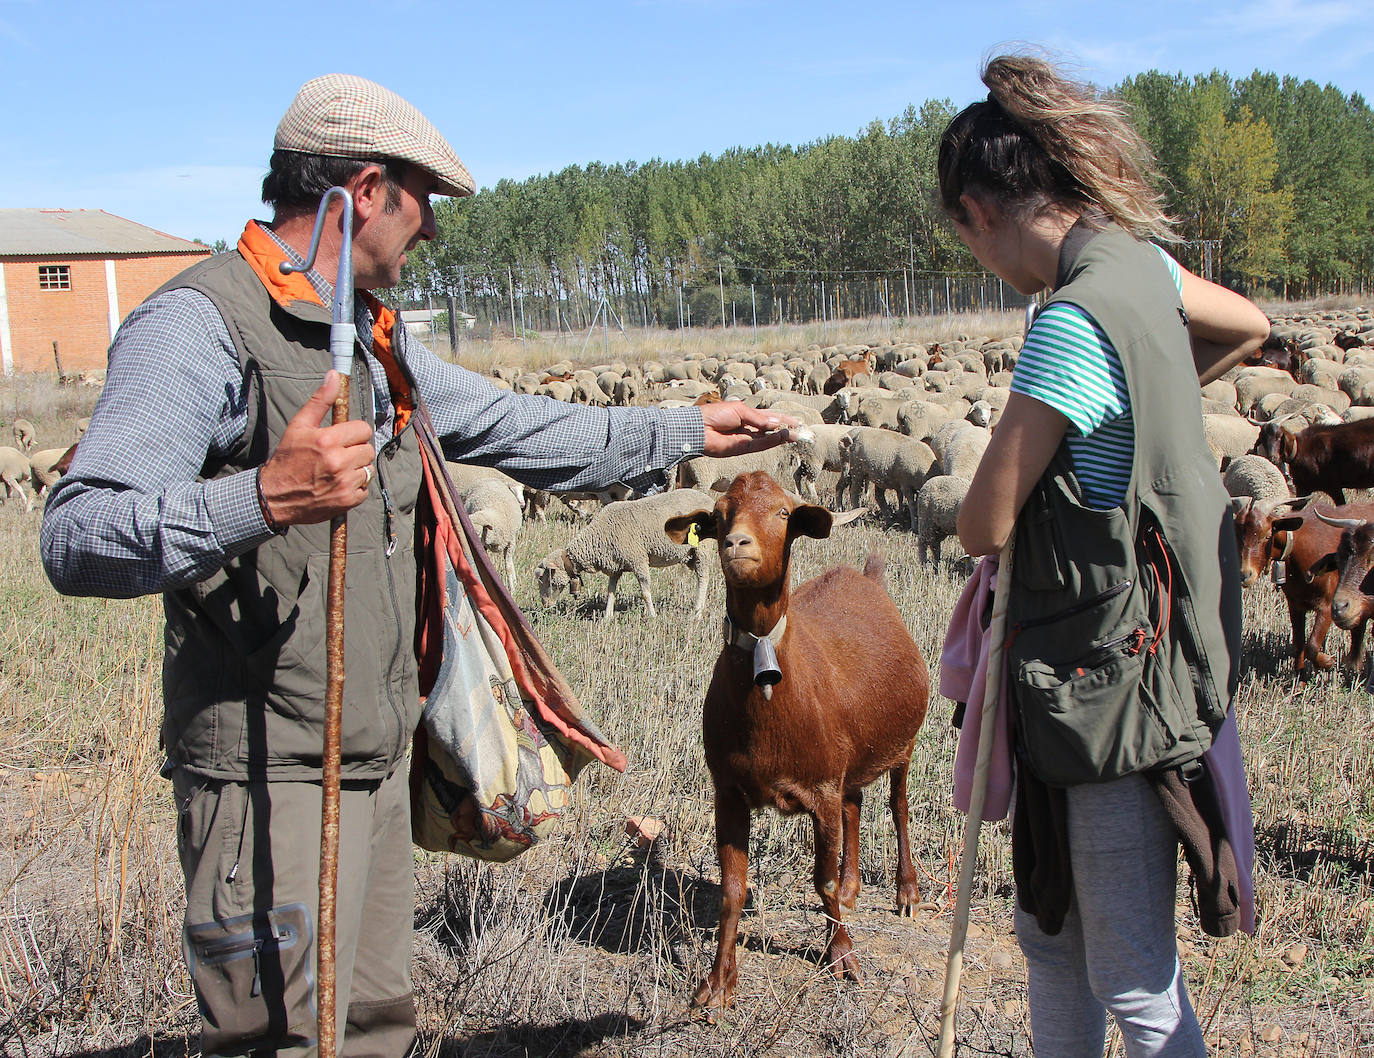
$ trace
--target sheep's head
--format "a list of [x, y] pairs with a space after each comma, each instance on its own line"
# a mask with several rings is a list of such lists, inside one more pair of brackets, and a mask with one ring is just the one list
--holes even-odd
[[965, 417], [966, 421], [980, 427], [987, 427], [991, 424], [992, 412], [991, 404], [985, 400], [978, 400], [972, 404], [969, 411]]
[[828, 537], [835, 520], [826, 508], [806, 503], [784, 490], [768, 473], [760, 471], [737, 476], [712, 510], [701, 510], [666, 520], [665, 533], [677, 543], [686, 543], [694, 531], [697, 538], [717, 540], [721, 566], [729, 586], [760, 589], [786, 580], [792, 542], [797, 536]]
[[551, 605], [564, 590], [569, 590], [574, 596], [578, 594], [581, 586], [580, 579], [571, 570], [566, 551], [558, 551], [550, 554], [537, 565], [535, 575], [542, 605]]

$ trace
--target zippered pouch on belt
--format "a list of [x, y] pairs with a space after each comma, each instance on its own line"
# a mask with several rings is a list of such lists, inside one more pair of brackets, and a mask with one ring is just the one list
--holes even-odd
[[220, 1046], [232, 1040], [238, 1048], [250, 1043], [253, 1050], [272, 1050], [315, 1043], [317, 1023], [313, 969], [313, 929], [308, 909], [299, 902], [253, 914], [187, 926], [183, 938], [186, 961], [197, 990], [204, 1027], [200, 1048], [205, 1055], [221, 1054]]

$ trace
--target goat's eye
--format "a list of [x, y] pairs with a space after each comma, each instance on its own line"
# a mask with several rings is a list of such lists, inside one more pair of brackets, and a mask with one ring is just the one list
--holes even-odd
[[778, 517], [779, 517], [785, 520], [789, 518], [790, 514], [790, 510], [786, 508], [783, 508], [778, 511]]

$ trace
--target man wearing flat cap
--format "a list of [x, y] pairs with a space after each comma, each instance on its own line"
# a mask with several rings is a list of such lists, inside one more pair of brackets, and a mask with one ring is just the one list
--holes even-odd
[[[410, 978], [413, 877], [405, 754], [421, 712], [413, 644], [416, 574], [413, 513], [423, 474], [411, 412], [414, 388], [424, 395], [448, 459], [494, 466], [536, 489], [599, 488], [619, 481], [645, 493], [665, 488], [671, 468], [683, 458], [766, 448], [779, 419], [735, 403], [671, 410], [589, 408], [504, 392], [409, 340], [399, 318], [370, 292], [396, 285], [408, 250], [436, 233], [430, 195], [472, 195], [473, 179], [450, 146], [413, 105], [360, 77], [332, 74], [305, 83], [280, 122], [262, 192], [274, 220], [248, 223], [234, 251], [203, 260], [172, 280], [128, 316], [112, 343], [106, 384], [68, 475], [53, 489], [40, 537], [46, 572], [60, 592], [115, 597], [161, 592], [166, 616], [162, 742], [178, 811], [178, 847], [186, 884], [185, 950], [202, 1016], [204, 1055], [315, 1052], [314, 932], [318, 887], [325, 654], [323, 638], [329, 519], [350, 511], [336, 976], [342, 1055], [404, 1055], [416, 1032]], [[302, 266], [322, 193], [336, 184], [352, 196], [357, 339], [350, 379], [330, 372], [329, 323], [342, 231], [342, 203], [332, 202], [314, 269], [283, 275], [280, 263]], [[340, 383], [350, 385], [359, 420], [322, 427]]]

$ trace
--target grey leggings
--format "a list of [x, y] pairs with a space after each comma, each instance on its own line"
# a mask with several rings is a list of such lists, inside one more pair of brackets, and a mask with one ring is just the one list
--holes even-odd
[[1108, 1010], [1117, 1019], [1129, 1058], [1205, 1058], [1205, 1046], [1179, 966], [1174, 921], [1178, 841], [1155, 792], [1144, 778], [1133, 776], [1111, 782], [1068, 789], [1069, 839], [1075, 893], [1062, 930], [1056, 937], [1042, 933], [1034, 917], [1016, 908], [1016, 933], [1028, 965], [1030, 1010], [1035, 1054], [1041, 1058], [1102, 1058]]

